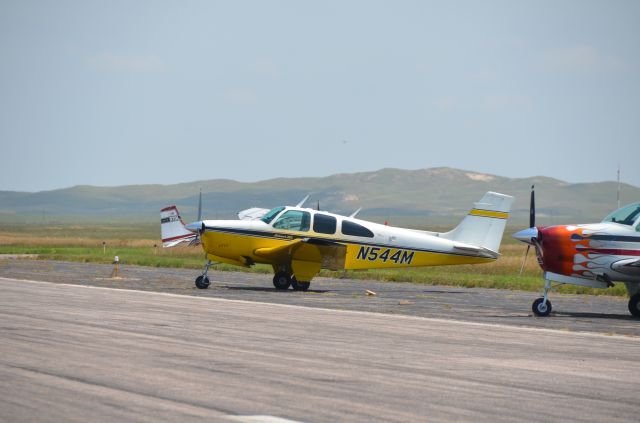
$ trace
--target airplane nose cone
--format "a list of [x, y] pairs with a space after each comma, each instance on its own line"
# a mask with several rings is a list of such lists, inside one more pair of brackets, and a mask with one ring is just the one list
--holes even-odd
[[512, 233], [512, 237], [520, 241], [528, 244], [532, 244], [531, 239], [533, 238], [537, 238], [538, 236], [538, 230], [536, 227], [532, 227], [517, 232], [513, 234]]
[[194, 232], [198, 232], [202, 227], [202, 221], [197, 221], [185, 225], [185, 226], [189, 231]]

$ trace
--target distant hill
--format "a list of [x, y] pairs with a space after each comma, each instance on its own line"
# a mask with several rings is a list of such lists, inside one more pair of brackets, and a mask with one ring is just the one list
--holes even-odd
[[[322, 209], [349, 214], [362, 206], [361, 217], [422, 217], [432, 222], [447, 222], [464, 214], [487, 191], [491, 190], [516, 196], [512, 217], [518, 222], [527, 222], [530, 186], [535, 183], [538, 215], [540, 224], [599, 220], [616, 207], [616, 182], [606, 182], [573, 184], [547, 177], [513, 178], [449, 168], [431, 168], [418, 170], [384, 169], [372, 172], [333, 175], [325, 177], [280, 178], [251, 183], [245, 183], [224, 179], [200, 181], [170, 185], [135, 185], [115, 187], [80, 186], [36, 193], [0, 191], [0, 214], [6, 218], [25, 216], [81, 216], [98, 219], [155, 219], [161, 207], [176, 203], [188, 220], [196, 214], [198, 190], [202, 188], [205, 217], [214, 218], [234, 217], [237, 211], [255, 206], [268, 208], [284, 204], [295, 204], [309, 193], [308, 207], [315, 207], [319, 200]], [[622, 184], [622, 204], [640, 200], [640, 188]]]

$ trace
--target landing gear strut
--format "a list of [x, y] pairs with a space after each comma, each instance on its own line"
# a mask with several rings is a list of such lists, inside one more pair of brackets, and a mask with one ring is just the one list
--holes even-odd
[[547, 280], [546, 279], [543, 297], [537, 299], [533, 302], [532, 306], [532, 310], [535, 315], [541, 317], [545, 317], [549, 315], [552, 309], [551, 303], [548, 299], [548, 294], [551, 289], [551, 281]]
[[208, 260], [206, 264], [204, 266], [202, 275], [197, 277], [195, 281], [195, 284], [198, 289], [207, 289], [210, 285], [210, 281], [207, 275], [208, 271], [211, 266], [215, 264], [209, 260]]

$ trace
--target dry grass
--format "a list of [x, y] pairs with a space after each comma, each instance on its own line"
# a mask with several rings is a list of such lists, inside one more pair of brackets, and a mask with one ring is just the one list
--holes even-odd
[[[69, 237], [41, 236], [29, 234], [14, 234], [0, 233], [0, 245], [30, 246], [31, 247], [61, 247], [65, 246], [76, 247], [98, 247], [102, 248], [102, 241], [95, 239], [77, 236]], [[128, 247], [132, 248], [145, 247], [150, 247], [152, 248], [156, 245], [160, 246], [160, 242], [156, 240], [140, 239], [109, 239], [105, 244], [110, 247]]]

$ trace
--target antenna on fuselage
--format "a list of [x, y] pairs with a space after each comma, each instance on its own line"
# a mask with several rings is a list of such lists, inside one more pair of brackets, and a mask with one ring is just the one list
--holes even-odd
[[618, 164], [617, 177], [617, 209], [621, 208], [620, 207], [620, 164]]
[[319, 200], [317, 200], [317, 211], [320, 211], [320, 207]]
[[305, 196], [295, 207], [302, 207], [303, 204], [308, 200], [309, 196], [310, 195]]
[[355, 217], [362, 209], [362, 207], [359, 208], [348, 217], [352, 218], [356, 218]]

